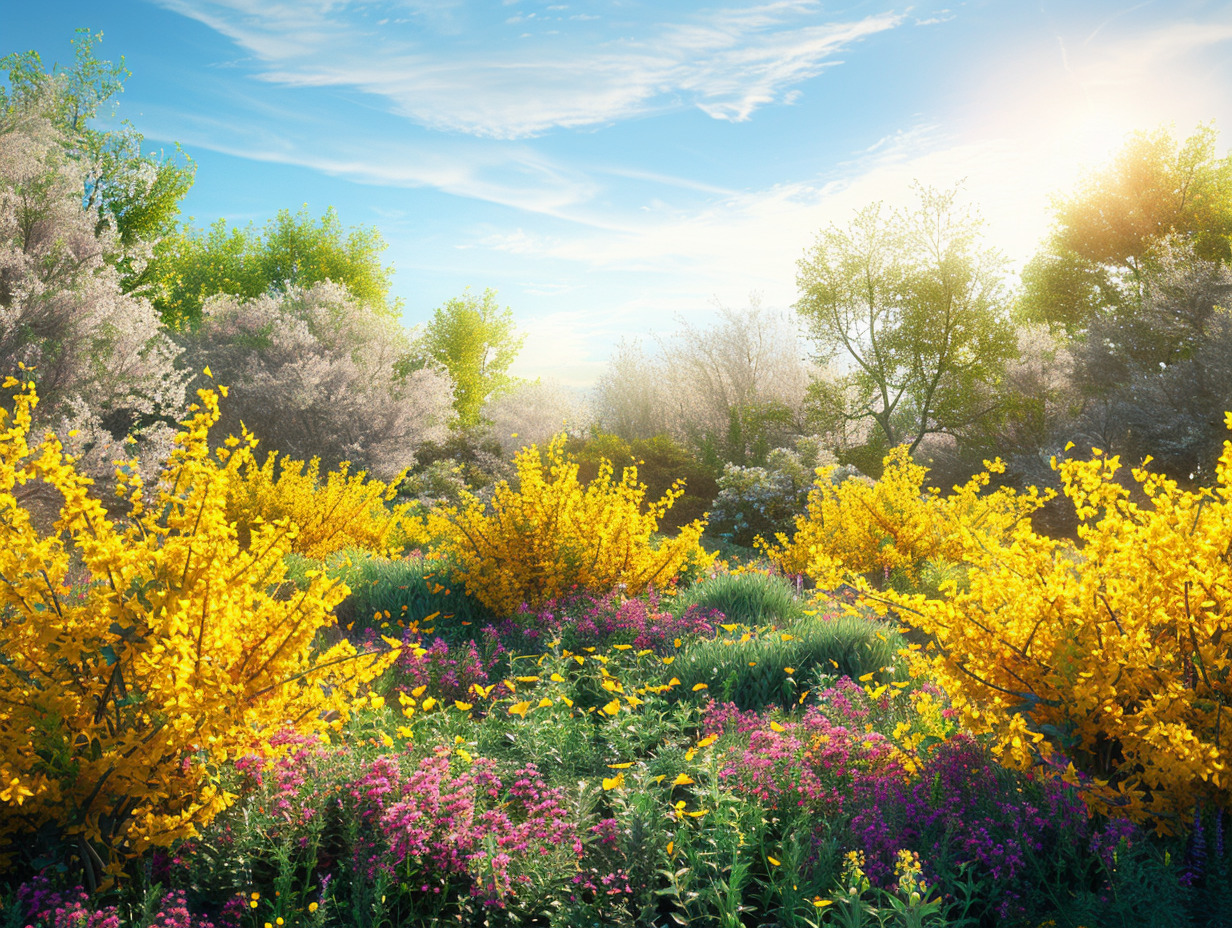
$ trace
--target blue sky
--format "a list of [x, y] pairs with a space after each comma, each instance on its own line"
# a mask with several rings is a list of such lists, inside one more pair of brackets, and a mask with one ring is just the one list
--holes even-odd
[[942, 187], [963, 180], [966, 198], [983, 211], [988, 239], [1020, 266], [1046, 229], [1048, 199], [1114, 152], [1129, 131], [1173, 124], [1181, 135], [1213, 118], [1232, 141], [1232, 3], [1191, 0], [1140, 2], [985, 0], [916, 6], [783, 0], [720, 3], [401, 0], [356, 3], [345, 0], [0, 0], [0, 52], [36, 48], [47, 63], [70, 58], [69, 38], [77, 25], [103, 31], [102, 56], [125, 59], [132, 73], [116, 117], [130, 119], [154, 147], [179, 141], [200, 166], [184, 210], [198, 223], [263, 221], [281, 209], [336, 207], [345, 225], [375, 225], [386, 238], [409, 325], [467, 286], [496, 288], [529, 337], [515, 372], [582, 386], [594, 380], [617, 339], [671, 331], [676, 316], [700, 324], [721, 305], [740, 308], [755, 293], [768, 308], [786, 307], [795, 300], [795, 264], [818, 230], [874, 200], [905, 204], [914, 180]]

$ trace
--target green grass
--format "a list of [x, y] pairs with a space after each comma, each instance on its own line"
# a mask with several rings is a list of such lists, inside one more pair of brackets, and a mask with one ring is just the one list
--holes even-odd
[[[352, 631], [372, 627], [390, 634], [398, 630], [400, 623], [418, 622], [421, 627], [435, 628], [437, 634], [449, 640], [461, 640], [471, 637], [493, 617], [478, 601], [466, 595], [460, 585], [451, 582], [451, 565], [448, 561], [419, 558], [388, 559], [361, 552], [350, 551], [329, 560], [325, 569], [345, 581], [352, 591], [336, 610], [339, 625], [343, 628], [353, 625]], [[298, 578], [311, 566], [321, 567], [317, 562], [288, 563], [289, 573]]]
[[706, 611], [718, 609], [729, 621], [752, 625], [785, 624], [804, 619], [804, 606], [797, 597], [793, 585], [782, 578], [758, 572], [741, 574], [725, 574], [698, 582], [679, 595], [671, 609], [679, 615], [692, 606], [697, 606]]
[[[857, 678], [872, 672], [880, 683], [893, 679], [898, 649], [904, 645], [900, 636], [882, 623], [862, 617], [846, 615], [831, 618], [808, 618], [784, 629], [764, 631], [750, 641], [739, 643], [738, 633], [695, 643], [683, 649], [667, 670], [682, 682], [674, 691], [687, 698], [733, 701], [743, 710], [760, 709], [776, 705], [787, 709], [797, 703], [808, 681], [821, 673]], [[697, 684], [706, 684], [703, 690], [693, 691]]]

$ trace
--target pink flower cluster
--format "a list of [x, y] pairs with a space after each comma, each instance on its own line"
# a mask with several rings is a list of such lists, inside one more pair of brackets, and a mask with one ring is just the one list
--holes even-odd
[[[26, 928], [121, 928], [121, 921], [116, 906], [91, 907], [91, 899], [80, 886], [68, 891], [55, 890], [50, 880], [42, 873], [18, 888], [17, 897], [27, 920]], [[214, 924], [204, 916], [191, 914], [184, 892], [176, 891], [164, 896], [150, 923], [151, 928], [215, 928]]]
[[422, 892], [439, 892], [444, 883], [470, 888], [469, 893], [495, 906], [531, 878], [526, 873], [539, 858], [563, 854], [572, 866], [583, 855], [583, 843], [561, 790], [549, 787], [536, 766], [530, 763], [503, 777], [492, 759], [474, 758], [460, 771], [451, 768], [451, 750], [440, 746], [429, 756], [414, 761], [409, 756], [383, 755], [367, 762], [360, 770], [339, 777], [338, 752], [310, 746], [278, 761], [269, 772], [264, 809], [289, 823], [306, 824], [317, 814], [358, 824], [358, 838], [349, 852], [355, 867], [372, 879], [382, 872], [421, 887]]
[[853, 794], [857, 795], [872, 781], [902, 781], [907, 777], [892, 743], [881, 734], [834, 723], [819, 707], [809, 708], [800, 720], [778, 720], [752, 712], [741, 712], [732, 705], [711, 703], [702, 717], [705, 731], [736, 733], [747, 737], [726, 742], [719, 773], [721, 780], [775, 809], [794, 808], [829, 814], [843, 813]]
[[560, 637], [567, 648], [588, 646], [605, 647], [615, 644], [628, 644], [639, 650], [649, 649], [665, 653], [672, 649], [675, 639], [714, 634], [718, 613], [693, 607], [678, 617], [660, 607], [653, 590], [647, 597], [624, 598], [617, 592], [598, 597], [581, 592], [564, 599], [549, 601], [536, 612], [524, 605], [520, 611], [495, 629], [503, 639], [520, 646], [540, 641], [546, 637]]
[[484, 662], [474, 641], [452, 648], [439, 636], [417, 655], [415, 647], [404, 648], [397, 664], [399, 688], [408, 692], [420, 686], [426, 686], [434, 697], [447, 702], [458, 700], [471, 701], [474, 686], [487, 687], [493, 661]]

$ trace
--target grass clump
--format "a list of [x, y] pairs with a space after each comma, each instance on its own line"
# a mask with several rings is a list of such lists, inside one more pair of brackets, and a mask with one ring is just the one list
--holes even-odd
[[673, 607], [674, 612], [682, 614], [695, 605], [703, 612], [716, 610], [722, 613], [728, 621], [752, 626], [788, 624], [802, 620], [805, 616], [804, 606], [797, 597], [793, 585], [781, 577], [759, 572], [748, 572], [736, 574], [723, 574], [699, 582], [678, 596]]
[[345, 558], [334, 562], [331, 567], [350, 587], [351, 593], [336, 609], [339, 626], [354, 631], [370, 627], [387, 633], [417, 623], [421, 630], [435, 629], [435, 633], [450, 640], [469, 638], [492, 619], [490, 612], [480, 603], [467, 595], [460, 585], [453, 582], [453, 564], [447, 559], [421, 558], [392, 559], [351, 551]]
[[898, 633], [876, 620], [858, 616], [844, 615], [828, 618], [807, 618], [784, 629], [739, 630], [685, 647], [668, 668], [681, 683], [674, 691], [701, 699], [709, 697], [734, 703], [744, 711], [776, 706], [786, 709], [796, 705], [811, 679], [820, 673], [859, 679], [871, 673], [879, 683], [892, 679], [899, 649], [903, 643]]

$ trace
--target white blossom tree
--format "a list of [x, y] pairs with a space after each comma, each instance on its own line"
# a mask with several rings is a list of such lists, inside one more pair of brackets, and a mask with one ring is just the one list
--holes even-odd
[[[161, 326], [157, 315], [146, 298], [124, 293], [119, 265], [127, 251], [111, 222], [95, 206], [83, 205], [85, 165], [66, 156], [61, 132], [43, 117], [12, 109], [0, 118], [0, 376], [30, 377], [39, 389], [39, 425], [55, 428], [81, 458], [81, 467], [97, 476], [108, 474], [115, 459], [132, 457], [131, 438], [163, 449], [183, 406], [185, 381], [175, 366], [180, 351]], [[142, 460], [155, 468], [161, 456], [146, 449]]]
[[386, 480], [414, 464], [416, 450], [425, 442], [442, 440], [451, 413], [452, 383], [442, 368], [430, 365], [406, 372], [401, 364], [411, 351], [409, 337], [397, 322], [356, 302], [342, 285], [324, 282], [248, 300], [221, 294], [205, 302], [200, 327], [183, 335], [188, 358], [197, 372], [209, 367], [216, 381], [229, 387], [219, 433], [238, 433], [242, 423], [260, 439], [264, 447], [301, 460], [317, 456], [327, 468], [344, 461]]

